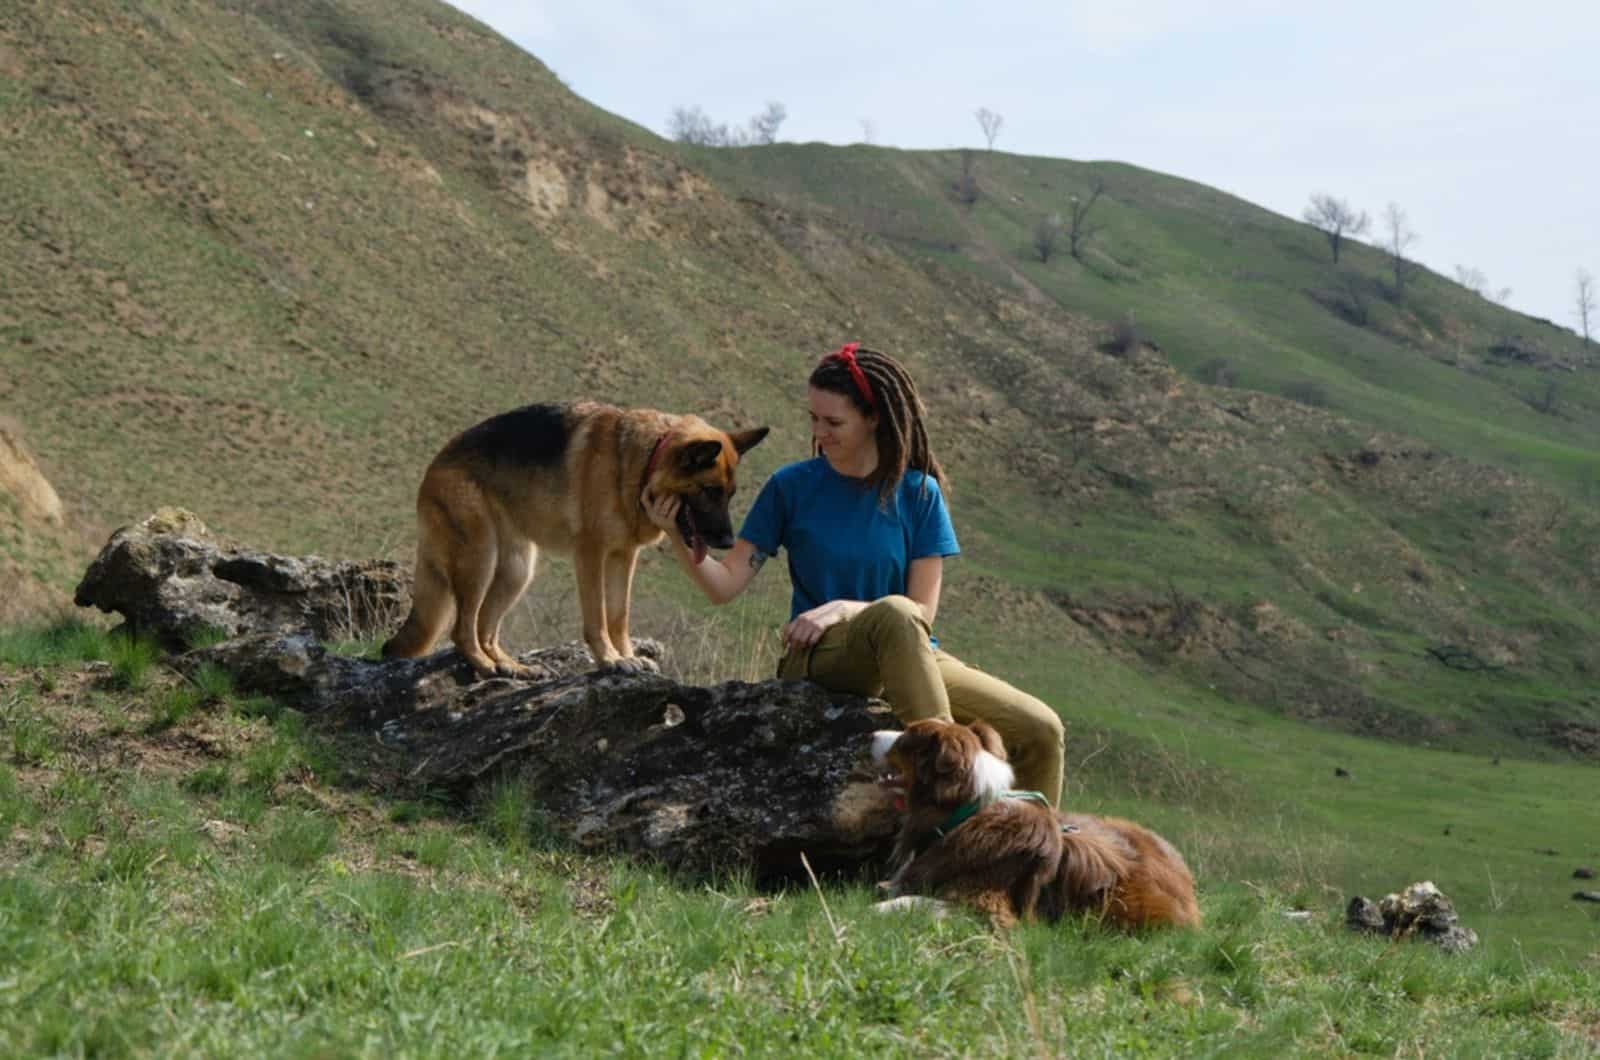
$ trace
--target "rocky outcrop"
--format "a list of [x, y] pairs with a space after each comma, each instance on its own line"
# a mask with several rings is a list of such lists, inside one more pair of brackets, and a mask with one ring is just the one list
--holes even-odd
[[365, 630], [399, 624], [410, 603], [410, 574], [393, 561], [335, 562], [316, 557], [286, 557], [232, 546], [214, 537], [196, 515], [169, 507], [114, 533], [87, 571], [75, 592], [75, 604], [121, 614], [132, 631], [157, 640], [167, 647], [181, 648], [197, 635], [218, 631], [227, 634], [304, 631], [321, 640], [341, 639]]
[[1431, 882], [1423, 881], [1411, 885], [1402, 891], [1388, 894], [1376, 903], [1361, 896], [1352, 897], [1347, 907], [1346, 920], [1350, 928], [1367, 933], [1380, 934], [1394, 939], [1415, 938], [1434, 942], [1449, 952], [1463, 952], [1478, 944], [1477, 932], [1459, 925], [1452, 901]]
[[[878, 872], [896, 822], [892, 808], [878, 793], [866, 756], [871, 731], [895, 724], [886, 706], [800, 682], [729, 682], [707, 689], [655, 674], [596, 672], [586, 648], [575, 643], [524, 654], [533, 679], [480, 678], [454, 650], [415, 660], [374, 661], [335, 654], [323, 642], [357, 616], [374, 614], [345, 601], [378, 602], [397, 611], [406, 589], [404, 574], [385, 564], [333, 564], [315, 557], [283, 557], [219, 545], [191, 515], [168, 512], [113, 534], [79, 589], [79, 602], [119, 611], [137, 628], [174, 644], [198, 627], [224, 628], [230, 639], [177, 656], [179, 667], [219, 664], [247, 691], [271, 694], [333, 728], [372, 734], [385, 766], [421, 784], [462, 794], [489, 780], [512, 778], [527, 786], [550, 828], [582, 846], [632, 852], [695, 876], [737, 870], [763, 884], [803, 878], [802, 851], [817, 873], [857, 874]], [[643, 640], [640, 652], [662, 658], [661, 646]]]

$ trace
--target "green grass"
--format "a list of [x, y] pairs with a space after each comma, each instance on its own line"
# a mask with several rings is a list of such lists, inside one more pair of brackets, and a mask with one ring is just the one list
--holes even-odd
[[22, 627], [0, 630], [0, 664], [16, 667], [39, 667], [107, 658], [111, 652], [109, 635], [103, 630], [75, 618], [42, 627]]
[[391, 633], [387, 632], [374, 632], [366, 636], [341, 639], [325, 645], [329, 652], [345, 657], [375, 661], [381, 657], [379, 648]]
[[[1084, 1055], [1589, 1055], [1600, 1027], [1595, 959], [1550, 963], [1487, 947], [1465, 956], [1353, 937], [1340, 926], [1339, 904], [1314, 890], [1201, 873], [1205, 926], [1196, 932], [1124, 937], [1084, 922], [1029, 926], [999, 937], [973, 918], [878, 917], [861, 885], [760, 894], [736, 877], [690, 886], [648, 868], [528, 839], [536, 811], [512, 782], [488, 788], [474, 813], [437, 815], [428, 800], [390, 803], [379, 796], [260, 774], [248, 749], [177, 777], [68, 769], [53, 786], [22, 781], [11, 765], [0, 767], [0, 823], [10, 830], [8, 871], [0, 881], [0, 953], [12, 974], [0, 999], [0, 1049], [10, 1055], [292, 1055], [677, 1054]], [[299, 761], [327, 760], [334, 749], [305, 727], [231, 714], [256, 747], [296, 746]], [[1239, 813], [1237, 803], [1197, 800], [1211, 814]], [[253, 791], [258, 812], [239, 815], [235, 795]], [[1282, 916], [1295, 906], [1316, 911], [1309, 924]], [[1152, 756], [1133, 747], [1117, 771]]]
[[147, 686], [152, 668], [157, 660], [158, 649], [154, 643], [146, 639], [123, 634], [111, 636], [107, 642], [107, 657], [114, 680], [120, 687], [132, 691], [139, 691]]

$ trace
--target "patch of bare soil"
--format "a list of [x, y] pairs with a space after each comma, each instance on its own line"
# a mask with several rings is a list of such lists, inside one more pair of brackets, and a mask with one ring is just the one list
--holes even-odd
[[1168, 653], [1183, 655], [1205, 652], [1214, 653], [1239, 648], [1242, 637], [1251, 631], [1262, 636], [1303, 638], [1292, 619], [1282, 615], [1269, 601], [1258, 601], [1259, 612], [1251, 612], [1259, 619], [1254, 630], [1244, 630], [1231, 617], [1198, 599], [1174, 591], [1168, 598], [1135, 600], [1131, 599], [1088, 603], [1060, 593], [1054, 600], [1073, 621], [1110, 639], [1144, 643]]
[[59, 528], [64, 522], [64, 512], [61, 500], [23, 442], [20, 425], [8, 416], [0, 415], [0, 493], [7, 493], [17, 501], [21, 518]]
[[442, 124], [463, 137], [481, 172], [522, 201], [536, 220], [552, 222], [573, 211], [611, 230], [634, 238], [657, 239], [672, 235], [679, 227], [672, 207], [719, 197], [707, 179], [671, 160], [624, 145], [593, 145], [583, 141], [561, 142], [543, 135], [524, 115], [500, 111], [413, 71], [393, 71], [375, 87], [375, 103], [391, 112], [416, 115]]
[[64, 586], [57, 580], [57, 573], [86, 551], [84, 538], [68, 517], [61, 499], [22, 440], [22, 430], [14, 419], [0, 414], [0, 588], [0, 623], [12, 623], [62, 611], [70, 602]]

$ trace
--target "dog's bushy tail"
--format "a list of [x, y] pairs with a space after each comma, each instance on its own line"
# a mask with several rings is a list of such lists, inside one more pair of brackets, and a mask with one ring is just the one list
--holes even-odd
[[412, 608], [400, 629], [382, 645], [381, 653], [383, 658], [416, 658], [430, 651], [454, 616], [455, 606], [448, 579], [419, 557], [414, 583]]

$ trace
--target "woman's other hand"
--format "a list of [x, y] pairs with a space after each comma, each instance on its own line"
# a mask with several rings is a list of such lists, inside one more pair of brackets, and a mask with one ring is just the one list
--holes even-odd
[[783, 627], [781, 634], [786, 647], [809, 647], [815, 644], [829, 628], [850, 617], [849, 601], [832, 601], [801, 613]]

